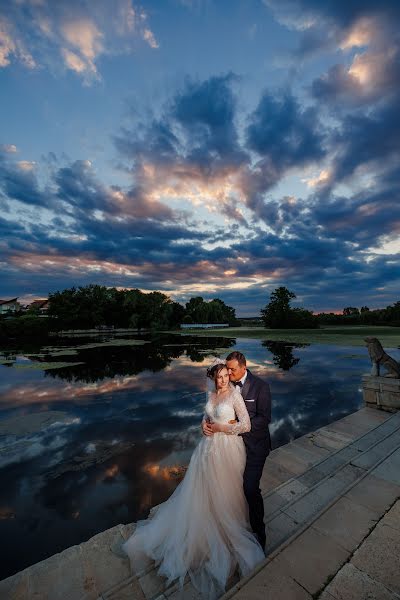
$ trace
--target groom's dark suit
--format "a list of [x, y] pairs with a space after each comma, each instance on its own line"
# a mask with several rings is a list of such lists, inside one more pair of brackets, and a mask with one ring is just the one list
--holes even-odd
[[247, 370], [247, 376], [241, 391], [244, 400], [250, 417], [252, 431], [242, 434], [246, 449], [246, 464], [243, 478], [245, 495], [249, 506], [249, 516], [252, 529], [257, 536], [263, 548], [266, 540], [264, 520], [264, 506], [259, 485], [264, 465], [271, 448], [270, 435], [268, 425], [271, 420], [271, 398], [269, 384], [257, 377]]

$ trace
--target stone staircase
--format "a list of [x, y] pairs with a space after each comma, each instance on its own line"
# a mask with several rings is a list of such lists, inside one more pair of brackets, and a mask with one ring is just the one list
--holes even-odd
[[[360, 514], [366, 518], [358, 527], [358, 535], [364, 535], [400, 494], [400, 413], [390, 414], [370, 408], [363, 408], [357, 412], [275, 450], [268, 457], [261, 482], [265, 507], [267, 538], [267, 558], [247, 577], [239, 581], [237, 576], [230, 581], [224, 600], [237, 595], [241, 598], [253, 597], [249, 592], [271, 567], [271, 563], [303, 535], [323, 536], [322, 530], [313, 530], [313, 525], [338, 507], [341, 511], [334, 522], [336, 526], [354, 506], [355, 499], [362, 499], [364, 495], [377, 498], [378, 510], [361, 506], [351, 518], [356, 524]], [[69, 549], [0, 582], [0, 598], [16, 599], [81, 600], [151, 600], [200, 599], [189, 580], [181, 591], [176, 584], [167, 586], [165, 580], [157, 575], [156, 568], [152, 565], [144, 571], [131, 574], [128, 560], [118, 559], [109, 548], [119, 540], [127, 539], [134, 529], [134, 525], [118, 525], [83, 544]], [[296, 581], [288, 580], [286, 596], [275, 593], [271, 598], [300, 598], [306, 588]], [[354, 532], [346, 550], [341, 544], [335, 552], [329, 547], [326, 551], [329, 556], [337, 555], [343, 563], [357, 537]], [[313, 548], [313, 537], [308, 547]], [[289, 592], [293, 587], [297, 594]], [[308, 593], [303, 598], [312, 598]]]
[[393, 453], [400, 448], [400, 413], [396, 413], [383, 423], [314, 465], [302, 474], [284, 483], [264, 495], [264, 501], [268, 542], [266, 550], [267, 556], [288, 539], [308, 526], [317, 516], [364, 479], [368, 473], [374, 470]]
[[[279, 486], [265, 496], [269, 537], [268, 556], [249, 576], [241, 580], [223, 596], [223, 600], [234, 598], [238, 600], [258, 599], [269, 600], [313, 600], [320, 597], [326, 600], [357, 600], [368, 598], [379, 600], [400, 599], [400, 578], [393, 582], [393, 573], [398, 573], [400, 542], [400, 527], [398, 523], [388, 532], [386, 525], [387, 514], [391, 506], [399, 515], [400, 481], [400, 413], [397, 413], [302, 474]], [[386, 569], [392, 577], [386, 577], [386, 586], [379, 596], [373, 595], [380, 584], [377, 571]], [[368, 548], [372, 563], [376, 563], [376, 555], [383, 564], [369, 564], [364, 551], [360, 553], [365, 562], [360, 564], [359, 548]], [[379, 547], [375, 546], [377, 537], [370, 534], [381, 521]], [[328, 585], [332, 579], [341, 581], [346, 576], [346, 584], [340, 587]], [[360, 591], [360, 580], [364, 586], [363, 596], [357, 595]]]

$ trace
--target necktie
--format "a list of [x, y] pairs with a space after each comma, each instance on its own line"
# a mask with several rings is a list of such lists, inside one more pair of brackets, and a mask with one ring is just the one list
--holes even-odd
[[243, 383], [241, 381], [238, 381], [234, 382], [234, 385], [239, 387], [241, 388], [243, 387]]

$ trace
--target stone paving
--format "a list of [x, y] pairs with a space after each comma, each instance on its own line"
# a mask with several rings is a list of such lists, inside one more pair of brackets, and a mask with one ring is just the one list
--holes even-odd
[[[232, 579], [229, 591], [222, 598], [290, 600], [318, 598], [322, 600], [400, 598], [399, 539], [399, 507], [394, 503], [400, 496], [400, 413], [391, 414], [367, 407], [273, 451], [267, 459], [261, 483], [266, 511], [267, 547], [268, 556], [250, 576], [240, 581]], [[132, 524], [117, 526], [94, 537], [87, 542], [69, 549], [0, 582], [0, 598], [10, 600], [35, 599], [46, 600], [151, 600], [200, 599], [188, 581], [182, 593], [175, 585], [168, 587], [151, 564], [146, 571], [130, 573], [129, 562], [114, 555], [110, 549], [117, 541], [128, 538], [134, 528]], [[350, 595], [348, 580], [354, 577], [354, 592]], [[376, 555], [376, 563], [370, 558]]]
[[[222, 600], [233, 598], [237, 600], [301, 600], [305, 599], [338, 600], [373, 600], [400, 599], [400, 412], [380, 425], [310, 469], [295, 481], [316, 482], [309, 490], [300, 491], [292, 503], [283, 503], [268, 519], [267, 530], [270, 534], [268, 558], [248, 577], [242, 580], [224, 595]], [[314, 471], [329, 472], [326, 479], [319, 480], [307, 476]], [[339, 460], [347, 457], [348, 461], [340, 466]], [[276, 496], [282, 488], [278, 488], [270, 494]], [[359, 453], [353, 454], [355, 448]]]
[[364, 598], [382, 600], [395, 600], [400, 598], [400, 501], [397, 501], [391, 509], [386, 513], [373, 530], [365, 539], [352, 555], [350, 560], [340, 569], [318, 597], [321, 600], [359, 600]]

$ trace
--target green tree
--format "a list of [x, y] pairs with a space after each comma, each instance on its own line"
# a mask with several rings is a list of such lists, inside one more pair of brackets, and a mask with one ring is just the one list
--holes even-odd
[[202, 297], [199, 296], [193, 297], [186, 303], [185, 309], [185, 316], [190, 318], [192, 323], [229, 323], [229, 325], [237, 325], [238, 323], [236, 318], [235, 309], [225, 304], [221, 299], [217, 298], [207, 302]]
[[291, 311], [290, 303], [292, 299], [296, 299], [296, 295], [283, 286], [280, 286], [271, 293], [270, 301], [265, 308], [261, 310], [261, 316], [264, 323], [265, 327], [276, 328], [284, 328], [289, 326]]
[[60, 326], [59, 328], [65, 327], [70, 329], [83, 327], [87, 327], [91, 328], [100, 325], [105, 324], [105, 310], [106, 306], [109, 301], [109, 290], [104, 286], [92, 285], [76, 288], [75, 287], [58, 292], [49, 295], [49, 305], [48, 316], [56, 319]]
[[146, 294], [137, 289], [129, 290], [119, 290], [96, 285], [90, 285], [82, 287], [66, 289], [49, 295], [49, 315], [52, 319], [53, 326], [57, 329], [91, 328], [101, 325], [111, 325], [116, 327], [153, 328], [161, 328], [165, 329], [175, 326], [181, 322], [184, 314], [184, 308], [164, 294], [156, 291]]
[[319, 327], [317, 317], [312, 312], [302, 308], [292, 308], [290, 305], [291, 300], [295, 299], [296, 295], [283, 286], [280, 286], [271, 293], [270, 301], [261, 312], [261, 316], [265, 327], [274, 328], [315, 328]]
[[186, 314], [190, 316], [194, 323], [208, 323], [208, 312], [207, 304], [202, 297], [199, 296], [190, 298], [189, 302], [187, 302], [185, 306], [186, 310]]
[[400, 301], [397, 301], [394, 305], [390, 305], [385, 308], [387, 309], [384, 309], [384, 320], [388, 323], [395, 326], [400, 326]]
[[343, 315], [348, 316], [354, 316], [359, 315], [359, 311], [358, 308], [354, 307], [347, 307], [343, 309]]
[[29, 338], [37, 340], [41, 338], [45, 338], [48, 336], [50, 325], [49, 319], [45, 318], [41, 318], [33, 314], [27, 314], [14, 317], [15, 318], [0, 319], [0, 339], [19, 338]]

